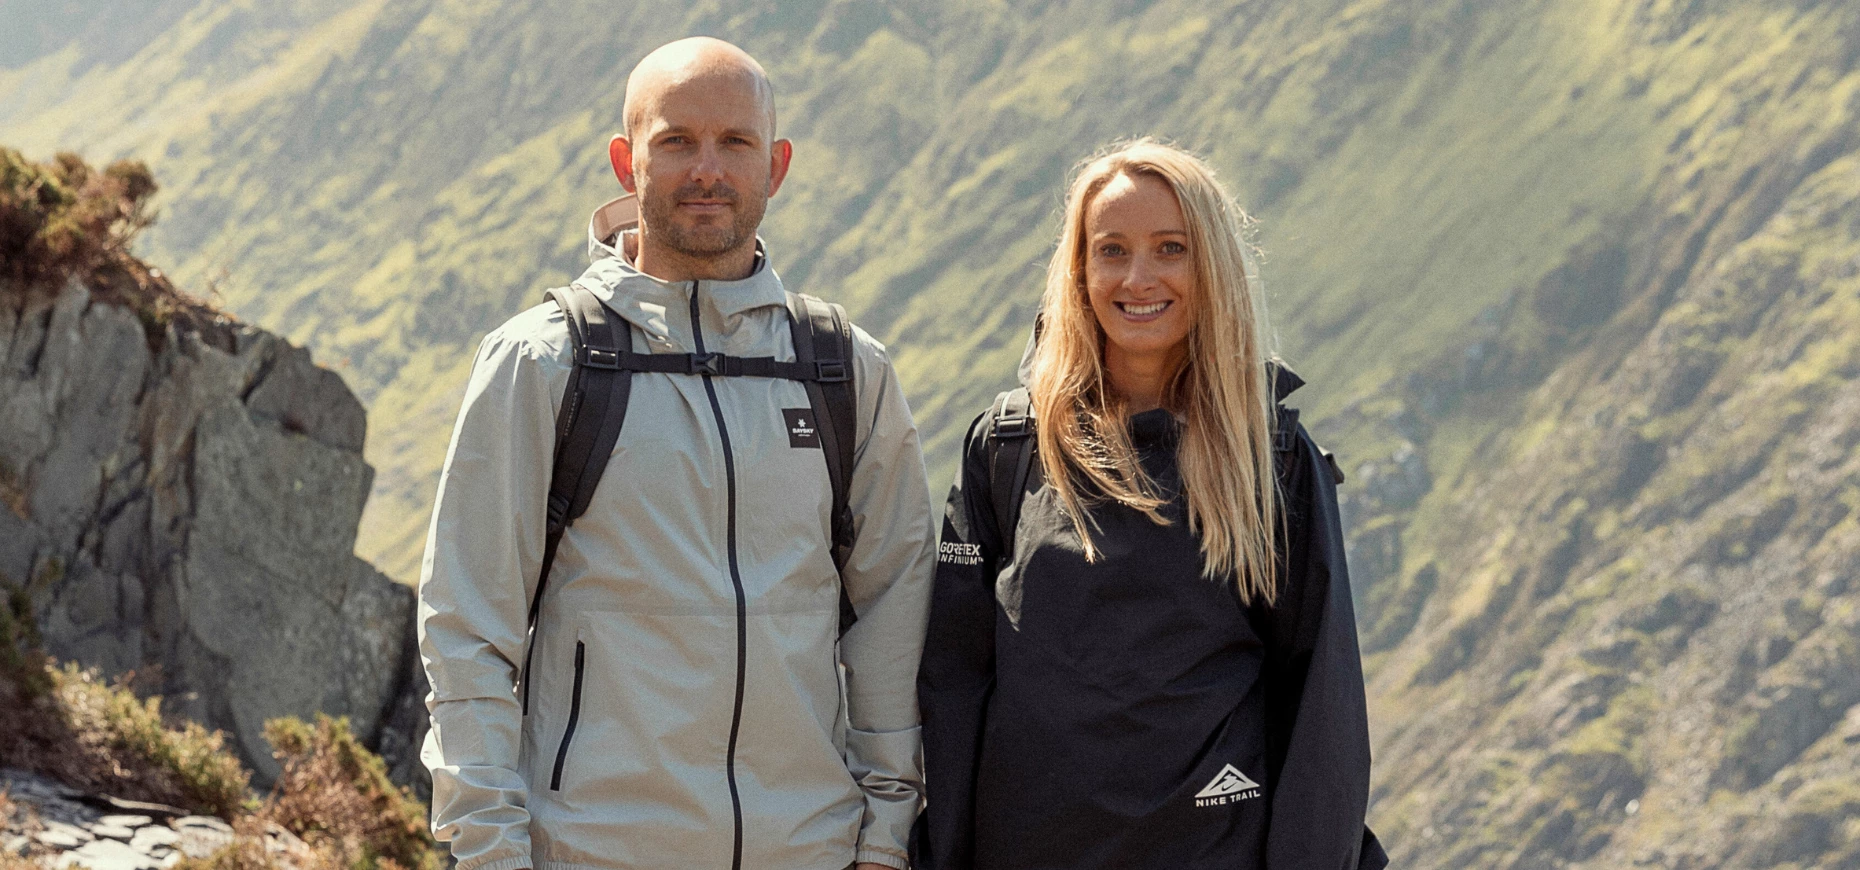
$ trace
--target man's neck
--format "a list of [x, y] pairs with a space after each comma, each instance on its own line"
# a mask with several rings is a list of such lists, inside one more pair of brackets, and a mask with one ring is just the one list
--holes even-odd
[[694, 257], [656, 245], [634, 233], [628, 233], [623, 236], [625, 254], [634, 267], [642, 273], [667, 283], [674, 283], [697, 280], [733, 281], [749, 277], [755, 271], [756, 253], [753, 239], [747, 244], [713, 257]]

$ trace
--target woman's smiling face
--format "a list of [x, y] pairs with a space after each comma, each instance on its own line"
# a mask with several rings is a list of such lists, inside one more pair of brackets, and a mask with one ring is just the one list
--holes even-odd
[[1162, 179], [1147, 175], [1120, 175], [1111, 179], [1089, 204], [1085, 216], [1085, 282], [1090, 305], [1106, 337], [1105, 360], [1108, 367], [1171, 365], [1184, 353], [1198, 305], [1200, 288], [1186, 222], [1176, 195]]

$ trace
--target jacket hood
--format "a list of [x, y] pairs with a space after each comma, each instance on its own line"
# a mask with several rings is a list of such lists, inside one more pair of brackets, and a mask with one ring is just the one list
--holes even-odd
[[[685, 305], [688, 299], [688, 282], [667, 282], [638, 270], [626, 255], [625, 234], [636, 230], [639, 224], [639, 208], [635, 194], [625, 194], [598, 207], [591, 216], [588, 229], [589, 268], [574, 282], [588, 288], [609, 308], [652, 334], [664, 334], [666, 306]], [[699, 280], [697, 286], [726, 318], [765, 305], [786, 305], [782, 282], [768, 261], [763, 241], [757, 237], [755, 263], [749, 276], [735, 281]]]
[[621, 232], [637, 228], [639, 222], [637, 197], [631, 193], [609, 201], [598, 208], [591, 215], [588, 231], [588, 252], [591, 262], [610, 257], [626, 260], [615, 244]]

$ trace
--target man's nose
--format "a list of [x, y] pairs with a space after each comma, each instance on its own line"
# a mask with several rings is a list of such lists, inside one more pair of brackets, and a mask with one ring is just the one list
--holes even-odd
[[721, 181], [723, 176], [723, 164], [720, 150], [715, 143], [704, 143], [699, 150], [698, 159], [691, 169], [692, 181], [705, 187], [709, 187]]

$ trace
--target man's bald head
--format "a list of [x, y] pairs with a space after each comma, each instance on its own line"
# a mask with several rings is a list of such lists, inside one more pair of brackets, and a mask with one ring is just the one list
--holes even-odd
[[762, 141], [774, 141], [776, 118], [773, 88], [762, 66], [746, 52], [729, 42], [709, 37], [692, 37], [671, 42], [652, 51], [638, 63], [628, 78], [623, 111], [623, 121], [628, 136], [642, 135], [650, 117], [658, 114], [663, 101], [668, 95], [687, 86], [746, 87], [752, 90], [766, 120]]
[[792, 143], [776, 139], [773, 89], [762, 67], [738, 47], [716, 39], [691, 37], [654, 50], [639, 63], [628, 80], [624, 110], [627, 132], [610, 140], [609, 153], [618, 181], [639, 197], [638, 268], [663, 279], [738, 278], [749, 273], [755, 261], [755, 234], [770, 198], [778, 189], [792, 158]]

